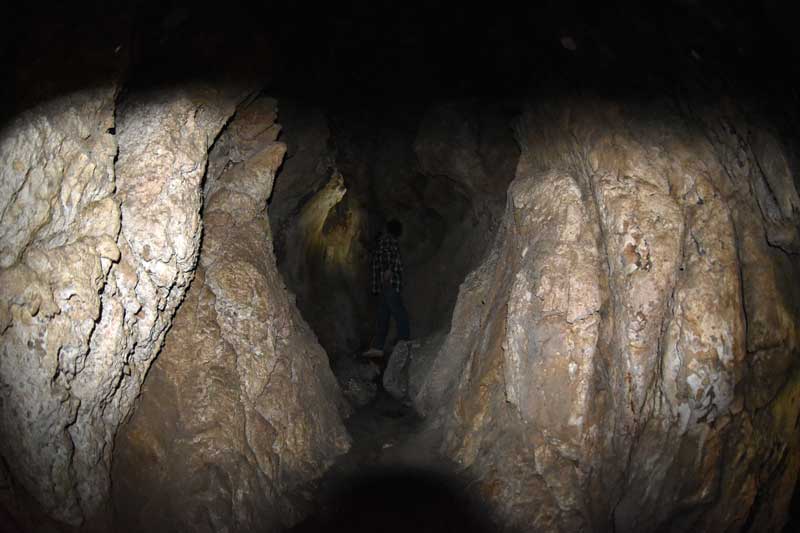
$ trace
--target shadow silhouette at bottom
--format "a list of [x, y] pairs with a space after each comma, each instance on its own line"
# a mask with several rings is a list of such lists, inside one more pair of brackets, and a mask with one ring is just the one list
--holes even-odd
[[488, 507], [465, 494], [464, 485], [457, 478], [431, 471], [402, 469], [374, 470], [336, 484], [322, 503], [317, 513], [289, 531], [296, 533], [345, 531], [352, 532], [436, 532], [457, 531], [461, 533], [487, 533], [496, 529], [490, 523]]

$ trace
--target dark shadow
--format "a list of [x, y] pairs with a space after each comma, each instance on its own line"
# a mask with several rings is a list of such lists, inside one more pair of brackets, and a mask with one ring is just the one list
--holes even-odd
[[783, 529], [783, 533], [788, 533], [800, 531], [800, 479], [796, 482], [789, 510], [789, 516], [786, 524]]
[[331, 492], [334, 496], [322, 503], [318, 512], [290, 531], [294, 533], [327, 532], [399, 532], [410, 533], [456, 531], [462, 533], [497, 531], [489, 519], [489, 510], [484, 504], [467, 495], [464, 485], [458, 478], [430, 471], [394, 468], [370, 471], [339, 483]]
[[597, 90], [621, 98], [678, 92], [699, 85], [705, 94], [773, 91], [773, 97], [764, 104], [785, 112], [787, 100], [796, 104], [793, 79], [798, 76], [800, 43], [794, 36], [793, 18], [780, 2], [660, 2], [652, 5], [628, 0], [610, 2], [531, 2], [494, 9], [460, 7], [457, 11], [443, 2], [409, 3], [354, 0], [310, 7], [303, 3], [267, 1], [245, 5], [234, 2], [215, 10], [184, 6], [175, 0], [87, 0], [79, 4], [46, 1], [34, 3], [10, 2], [0, 18], [0, 60], [4, 66], [0, 88], [0, 122], [38, 104], [72, 92], [121, 79], [125, 88], [170, 86], [200, 78], [222, 83], [251, 82], [266, 86], [271, 94], [284, 94], [322, 104], [346, 102], [360, 110], [367, 99], [387, 108], [409, 100], [422, 105], [433, 100], [482, 96], [503, 99], [543, 94]]

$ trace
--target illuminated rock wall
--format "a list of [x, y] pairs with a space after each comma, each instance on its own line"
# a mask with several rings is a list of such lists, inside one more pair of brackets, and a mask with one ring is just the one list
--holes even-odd
[[118, 426], [128, 414], [175, 311], [193, 275], [200, 236], [201, 183], [208, 146], [245, 93], [240, 89], [226, 92], [201, 86], [132, 97], [119, 109], [115, 109], [116, 85], [78, 92], [44, 104], [18, 117], [2, 133], [3, 232], [2, 237], [2, 354], [0, 368], [2, 379], [2, 453], [13, 475], [50, 515], [73, 524], [103, 511], [108, 498], [111, 451]]
[[443, 451], [476, 478], [479, 493], [495, 506], [498, 522], [524, 531], [641, 530], [690, 531], [781, 530], [800, 465], [800, 321], [797, 254], [800, 205], [785, 149], [768, 127], [750, 122], [732, 110], [705, 109], [691, 116], [655, 107], [644, 111], [607, 102], [562, 100], [526, 109], [515, 128], [522, 152], [500, 232], [487, 260], [463, 282], [448, 337], [426, 343], [411, 358], [409, 393], [417, 408], [446, 429]]
[[280, 271], [305, 318], [312, 326], [321, 343], [332, 358], [358, 350], [366, 333], [369, 316], [367, 309], [368, 288], [366, 284], [368, 256], [366, 248], [368, 216], [365, 201], [358, 188], [361, 181], [358, 176], [338, 167], [336, 151], [332, 146], [328, 118], [322, 109], [304, 106], [297, 102], [289, 102], [285, 116], [287, 131], [283, 138], [288, 148], [287, 157], [279, 173], [270, 202], [269, 217], [274, 232], [275, 251]]

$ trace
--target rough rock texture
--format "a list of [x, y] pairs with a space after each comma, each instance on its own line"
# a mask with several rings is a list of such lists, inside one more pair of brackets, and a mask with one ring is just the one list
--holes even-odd
[[358, 177], [336, 168], [336, 151], [331, 145], [331, 134], [327, 118], [322, 110], [291, 103], [282, 115], [288, 130], [284, 139], [288, 148], [287, 156], [278, 176], [270, 202], [270, 222], [275, 231], [275, 248], [280, 270], [287, 284], [296, 296], [298, 306], [317, 333], [320, 341], [333, 360], [344, 354], [350, 354], [362, 345], [369, 319], [366, 284], [368, 255], [365, 246], [368, 219], [364, 204], [365, 198], [351, 187], [360, 185]]
[[[324, 353], [285, 289], [275, 264], [266, 207], [276, 171], [282, 161], [286, 145], [276, 141], [277, 132], [275, 100], [262, 98], [243, 108], [221, 138], [210, 160], [218, 162], [232, 152], [238, 156], [213, 167], [224, 169], [211, 185], [204, 212], [205, 230], [197, 276], [165, 342], [164, 349], [152, 369], [135, 413], [118, 438], [114, 474], [114, 495], [118, 524], [134, 530], [173, 531], [272, 531], [292, 524], [301, 516], [300, 491], [323, 473], [335, 457], [349, 449], [349, 438], [341, 422], [339, 410], [345, 407]], [[250, 115], [259, 115], [261, 128], [248, 128]]]
[[512, 121], [517, 112], [514, 107], [507, 108], [500, 103], [465, 100], [439, 103], [427, 110], [421, 121], [413, 146], [420, 175], [413, 187], [417, 201], [425, 207], [407, 218], [409, 226], [427, 237], [409, 251], [409, 277], [408, 304], [418, 325], [414, 337], [420, 337], [446, 327], [456, 301], [459, 285], [467, 274], [479, 264], [497, 232], [504, 205], [505, 193], [513, 177], [520, 150], [513, 140]]
[[226, 93], [199, 86], [130, 97], [120, 109], [115, 110], [115, 85], [77, 92], [49, 102], [18, 116], [2, 133], [1, 159], [0, 302], [2, 419], [0, 423], [2, 455], [13, 476], [53, 518], [73, 524], [103, 513], [107, 503], [112, 445], [118, 426], [128, 413], [193, 273], [200, 234], [200, 188], [208, 147], [244, 93], [240, 89]]
[[374, 400], [378, 392], [378, 385], [381, 375], [381, 370], [377, 363], [363, 359], [359, 355], [348, 357], [339, 357], [333, 364], [333, 371], [345, 397], [354, 407], [362, 407]]
[[275, 236], [276, 255], [282, 255], [285, 244], [281, 229], [297, 214], [297, 210], [312, 192], [320, 188], [330, 176], [330, 169], [335, 166], [335, 151], [331, 146], [330, 131], [327, 118], [322, 108], [310, 107], [306, 104], [281, 99], [280, 114], [282, 123], [288, 126], [282, 137], [287, 146], [287, 152], [282, 166], [277, 175], [269, 203], [269, 217]]
[[78, 93], [44, 105], [21, 116], [3, 130], [0, 151], [2, 222], [0, 232], [0, 328], [2, 339], [0, 370], [2, 405], [2, 454], [16, 480], [58, 519], [76, 523], [92, 508], [93, 489], [85, 486], [79, 491], [76, 482], [90, 483], [95, 473], [80, 465], [80, 459], [107, 459], [90, 444], [79, 441], [82, 433], [90, 432], [105, 441], [106, 425], [98, 419], [94, 429], [85, 421], [75, 424], [80, 412], [84, 417], [98, 408], [98, 400], [113, 391], [113, 386], [95, 397], [93, 359], [87, 357], [101, 311], [101, 297], [112, 263], [120, 258], [116, 241], [120, 230], [119, 204], [113, 199], [116, 139], [106, 131], [114, 126], [115, 86]]
[[362, 234], [365, 230], [366, 216], [349, 195], [345, 177], [335, 169], [319, 189], [309, 195], [299, 205], [295, 217], [284, 228], [285, 253], [281, 267], [287, 281], [297, 296], [298, 305], [319, 333], [320, 341], [331, 354], [346, 354], [358, 349], [361, 343], [361, 331], [366, 320], [364, 314], [367, 292], [366, 287], [368, 255], [362, 243]]
[[449, 334], [443, 342], [409, 355], [407, 393], [417, 409], [446, 431], [442, 451], [465, 467], [503, 526], [528, 531], [573, 531], [577, 530], [662, 531], [781, 530], [800, 466], [800, 295], [796, 281], [800, 275], [796, 249], [800, 207], [786, 150], [768, 127], [730, 107], [685, 112], [669, 107], [623, 107], [608, 101], [561, 101], [527, 109], [518, 123], [517, 137], [523, 152], [509, 195], [503, 225], [487, 260], [463, 282]]

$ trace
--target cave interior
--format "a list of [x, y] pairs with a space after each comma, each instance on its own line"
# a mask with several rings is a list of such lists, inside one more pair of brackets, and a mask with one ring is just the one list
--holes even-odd
[[[778, 1], [664, 0], [658, 3], [551, 1], [520, 6], [375, 2], [226, 4], [211, 9], [145, 1], [13, 6], [2, 24], [0, 244], [0, 529], [14, 531], [794, 531], [800, 522], [800, 191], [798, 62], [800, 50], [789, 11]], [[361, 355], [375, 342], [377, 310], [384, 296], [373, 294], [372, 260], [389, 220], [401, 221], [402, 297], [411, 322], [411, 340], [399, 339], [394, 320], [381, 358]]]

